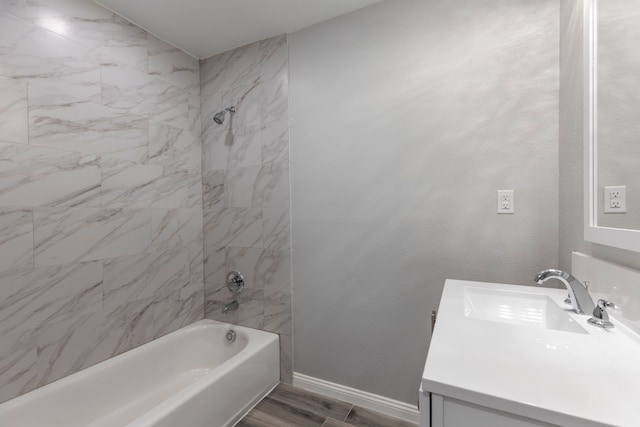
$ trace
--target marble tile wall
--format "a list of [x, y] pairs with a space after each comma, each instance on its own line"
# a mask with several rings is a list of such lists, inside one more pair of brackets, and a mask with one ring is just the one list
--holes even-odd
[[[137, 346], [204, 317], [204, 299], [201, 112], [199, 62], [89, 0], [0, 0], [0, 245], [0, 401], [4, 401]], [[278, 171], [267, 168], [260, 175], [262, 188], [254, 196], [278, 200]], [[224, 219], [224, 226], [240, 227], [244, 218], [254, 218], [251, 214], [235, 216], [228, 212], [207, 220]], [[236, 235], [236, 241], [262, 242], [262, 236], [251, 238], [252, 228], [248, 236]], [[245, 205], [254, 199], [241, 193], [230, 199], [241, 197]], [[274, 312], [269, 323], [276, 324], [278, 317]], [[274, 301], [286, 303], [274, 293]], [[261, 159], [250, 166], [262, 165]]]
[[[283, 35], [244, 46], [201, 61], [203, 176], [205, 282], [205, 316], [209, 318], [280, 333], [282, 381], [290, 382], [292, 378], [291, 271], [290, 224], [290, 184], [288, 103], [288, 39]], [[237, 297], [239, 310], [222, 315], [221, 308], [236, 298], [225, 286], [225, 275], [232, 269], [244, 273], [247, 289]], [[223, 125], [215, 124], [212, 119], [215, 113], [231, 105], [237, 107], [237, 114], [226, 119]]]

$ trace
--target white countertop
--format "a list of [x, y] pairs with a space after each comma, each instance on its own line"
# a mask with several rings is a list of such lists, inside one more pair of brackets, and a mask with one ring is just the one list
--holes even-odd
[[[613, 317], [615, 328], [606, 330], [586, 324], [589, 316], [573, 314], [563, 302], [567, 295], [567, 290], [453, 280], [446, 280], [439, 308], [436, 326], [431, 342], [422, 381], [422, 390], [566, 427], [617, 426], [640, 427], [640, 338]], [[521, 326], [466, 317], [464, 309], [464, 287], [483, 288], [546, 295], [569, 312], [586, 333], [574, 333], [528, 326]]]

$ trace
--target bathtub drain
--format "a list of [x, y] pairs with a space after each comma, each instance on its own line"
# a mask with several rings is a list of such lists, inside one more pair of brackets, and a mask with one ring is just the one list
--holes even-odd
[[234, 342], [236, 339], [236, 334], [234, 330], [229, 330], [226, 334], [226, 340], [229, 342]]

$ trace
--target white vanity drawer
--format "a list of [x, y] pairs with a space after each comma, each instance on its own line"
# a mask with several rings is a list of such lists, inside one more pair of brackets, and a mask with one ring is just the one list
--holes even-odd
[[[550, 424], [534, 420], [476, 405], [470, 403], [433, 394], [431, 400], [431, 427], [558, 427]], [[423, 419], [421, 415], [421, 427], [426, 427], [422, 424]]]

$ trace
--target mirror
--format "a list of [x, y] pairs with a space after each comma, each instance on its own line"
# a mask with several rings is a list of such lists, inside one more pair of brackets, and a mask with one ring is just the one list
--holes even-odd
[[640, 55], [637, 48], [640, 43], [640, 4], [637, 0], [585, 0], [585, 240], [640, 252]]
[[[640, 2], [636, 0], [607, 0], [597, 3], [596, 37], [597, 43], [595, 62], [597, 67], [596, 74], [596, 104], [597, 118], [595, 139], [598, 148], [597, 179], [597, 225], [607, 227], [640, 230], [640, 55], [638, 51], [640, 44]], [[620, 196], [619, 200], [607, 197], [607, 193]]]

